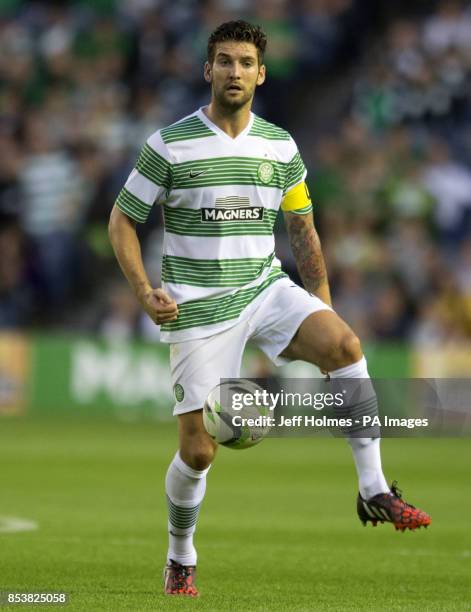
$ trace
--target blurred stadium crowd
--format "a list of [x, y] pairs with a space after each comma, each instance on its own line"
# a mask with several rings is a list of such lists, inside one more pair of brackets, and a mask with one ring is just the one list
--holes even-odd
[[[336, 309], [364, 339], [408, 340], [420, 346], [465, 342], [471, 335], [471, 8], [457, 1], [396, 3], [361, 0], [211, 0], [105, 0], [62, 2], [1, 0], [0, 13], [0, 328], [18, 329], [39, 327], [93, 330], [109, 338], [155, 335], [152, 325], [141, 316], [137, 303], [122, 281], [107, 239], [107, 220], [114, 201], [148, 135], [208, 102], [208, 90], [201, 77], [207, 34], [225, 20], [244, 17], [261, 24], [268, 34], [268, 82], [260, 90], [254, 111], [290, 130], [297, 141], [308, 169], [315, 214], [328, 264]], [[144, 255], [152, 280], [158, 283], [162, 220], [156, 209], [141, 231]], [[288, 272], [298, 277], [280, 218], [277, 247]]]

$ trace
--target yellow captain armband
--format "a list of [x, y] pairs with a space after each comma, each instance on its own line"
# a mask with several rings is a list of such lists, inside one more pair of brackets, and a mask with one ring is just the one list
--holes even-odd
[[312, 204], [307, 186], [305, 182], [302, 182], [297, 185], [287, 192], [281, 203], [281, 209], [286, 212], [291, 212], [297, 214], [305, 214], [311, 212], [312, 208]]

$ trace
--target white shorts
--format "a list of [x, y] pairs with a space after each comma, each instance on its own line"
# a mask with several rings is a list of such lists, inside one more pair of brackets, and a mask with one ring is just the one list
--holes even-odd
[[290, 279], [286, 277], [276, 281], [268, 287], [246, 309], [244, 318], [232, 327], [217, 334], [204, 338], [170, 344], [170, 361], [172, 382], [176, 403], [172, 414], [177, 415], [201, 409], [208, 394], [224, 378], [239, 378], [243, 352], [248, 339], [257, 346], [278, 366], [290, 360], [280, 357], [280, 353], [287, 347], [305, 318], [315, 312], [323, 310], [332, 310], [329, 306], [297, 285]]

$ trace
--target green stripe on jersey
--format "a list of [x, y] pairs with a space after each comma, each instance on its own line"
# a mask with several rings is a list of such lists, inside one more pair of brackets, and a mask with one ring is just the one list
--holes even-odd
[[210, 137], [217, 135], [212, 131], [196, 116], [192, 116], [182, 121], [180, 121], [165, 128], [161, 129], [160, 133], [163, 141], [166, 144], [179, 141]]
[[289, 163], [281, 162], [264, 158], [242, 157], [221, 157], [195, 160], [172, 165], [173, 189], [199, 188], [203, 187], [240, 185], [261, 186], [280, 189], [285, 193], [303, 178], [305, 167], [298, 151]]
[[290, 140], [290, 136], [289, 133], [275, 125], [261, 118], [256, 116], [253, 123], [252, 127], [248, 133], [248, 136], [256, 136], [264, 138], [270, 140]]
[[235, 287], [242, 286], [251, 282], [258, 278], [265, 268], [270, 266], [275, 254], [271, 254], [268, 258], [210, 259], [197, 259], [175, 256], [163, 255], [162, 276], [163, 281], [168, 282], [204, 287]]
[[289, 211], [290, 212], [295, 214], [302, 215], [306, 214], [312, 211], [312, 203], [311, 203], [306, 206], [302, 208]]
[[144, 223], [146, 221], [151, 209], [152, 208], [144, 203], [125, 188], [123, 187], [117, 198], [116, 202], [119, 209], [132, 219], [140, 223]]
[[279, 268], [273, 268], [264, 282], [257, 286], [246, 289], [242, 289], [228, 296], [189, 301], [179, 305], [179, 314], [177, 320], [172, 322], [166, 323], [161, 326], [161, 330], [165, 332], [177, 331], [195, 327], [219, 323], [232, 319], [237, 318], [249, 303], [255, 299], [262, 291], [275, 281], [286, 276]]
[[160, 155], [151, 147], [146, 142], [136, 163], [136, 168], [139, 172], [141, 174], [159, 186], [161, 186], [169, 190], [171, 186], [171, 174], [172, 176], [171, 164]]
[[[189, 188], [231, 185], [241, 185], [264, 186], [284, 190], [286, 179], [290, 171], [289, 164], [263, 158], [257, 158], [245, 157], [222, 157], [203, 159], [180, 163], [173, 166], [173, 189], [185, 189]], [[260, 169], [271, 165], [270, 173], [262, 173]]]
[[242, 235], [272, 235], [273, 229], [278, 211], [270, 209], [263, 209], [263, 218], [259, 221], [223, 221], [203, 222], [201, 219], [201, 209], [177, 208], [163, 205], [164, 214], [165, 230], [174, 234], [192, 236], [214, 236], [218, 237]]
[[293, 186], [300, 182], [302, 180], [304, 173], [306, 169], [298, 151], [289, 163], [288, 166], [284, 191], [284, 194]]

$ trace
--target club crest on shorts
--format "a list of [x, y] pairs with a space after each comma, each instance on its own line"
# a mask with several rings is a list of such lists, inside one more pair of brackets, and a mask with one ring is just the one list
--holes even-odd
[[184, 390], [182, 385], [180, 384], [175, 384], [174, 387], [174, 395], [177, 402], [182, 402], [184, 398]]
[[258, 176], [262, 183], [269, 184], [273, 178], [274, 174], [274, 167], [272, 163], [268, 161], [264, 161], [259, 165], [257, 173], [258, 173]]

